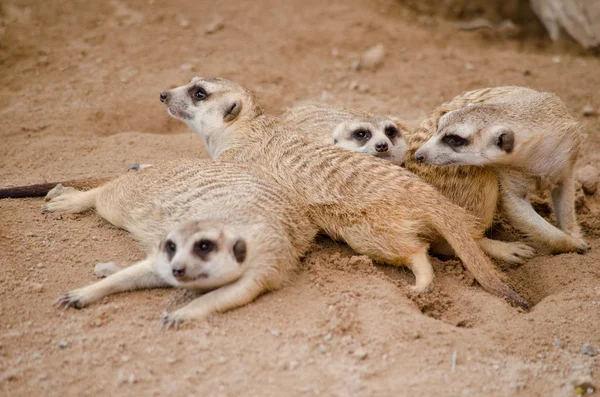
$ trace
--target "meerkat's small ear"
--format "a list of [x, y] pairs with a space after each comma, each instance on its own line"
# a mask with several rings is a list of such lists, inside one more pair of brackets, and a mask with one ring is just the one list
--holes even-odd
[[242, 104], [240, 100], [235, 100], [234, 102], [229, 104], [225, 109], [224, 116], [224, 121], [227, 122], [233, 121], [239, 115], [242, 108]]
[[460, 109], [454, 109], [456, 110], [449, 111], [443, 114], [439, 119], [437, 124], [438, 132], [439, 130], [443, 124], [445, 124], [448, 118], [451, 115], [457, 112]]
[[502, 150], [507, 153], [511, 153], [514, 148], [514, 132], [509, 129], [502, 129], [497, 136], [496, 141], [496, 145]]
[[244, 262], [247, 253], [247, 249], [245, 241], [242, 239], [238, 239], [233, 246], [233, 250], [234, 258], [235, 256], [237, 262], [240, 263]]

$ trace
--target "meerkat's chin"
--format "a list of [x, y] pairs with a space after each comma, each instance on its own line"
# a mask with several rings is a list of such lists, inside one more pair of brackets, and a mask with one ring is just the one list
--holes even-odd
[[173, 109], [170, 107], [168, 107], [167, 110], [170, 116], [174, 118], [186, 121], [192, 120], [193, 117], [188, 113], [184, 111], [177, 109]]

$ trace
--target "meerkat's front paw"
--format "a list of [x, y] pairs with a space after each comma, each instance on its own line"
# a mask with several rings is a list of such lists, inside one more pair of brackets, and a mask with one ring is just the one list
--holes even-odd
[[529, 245], [525, 243], [519, 242], [512, 242], [506, 243], [508, 250], [503, 254], [505, 255], [503, 259], [507, 262], [518, 264], [524, 263], [524, 260], [532, 258], [536, 253], [535, 249]]
[[428, 284], [430, 285], [422, 286], [416, 285], [410, 287], [411, 292], [414, 294], [430, 293], [434, 291], [435, 287], [433, 283]]
[[79, 290], [73, 290], [75, 291], [70, 291], [62, 295], [55, 301], [55, 305], [59, 308], [72, 308], [81, 309], [87, 305], [83, 293]]
[[178, 314], [179, 310], [174, 312], [170, 313], [165, 312], [160, 322], [160, 327], [163, 329], [169, 329], [173, 327], [176, 328], [185, 320], [185, 316], [180, 313]]
[[576, 248], [576, 252], [579, 254], [584, 254], [588, 251], [589, 247], [589, 246], [586, 241], [582, 240], [584, 239], [580, 237], [578, 238], [574, 238], [574, 245]]

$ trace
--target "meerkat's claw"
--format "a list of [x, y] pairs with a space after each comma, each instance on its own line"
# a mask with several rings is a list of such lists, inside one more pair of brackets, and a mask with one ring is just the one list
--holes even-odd
[[417, 294], [430, 293], [434, 291], [435, 289], [435, 287], [433, 283], [432, 283], [425, 287], [414, 285], [416, 286], [411, 286], [410, 289], [413, 294]]
[[70, 291], [60, 296], [54, 303], [57, 307], [62, 309], [71, 308], [81, 309], [85, 306], [79, 298], [74, 296], [74, 291]]
[[136, 163], [131, 165], [127, 168], [127, 171], [131, 171], [132, 170], [137, 171], [147, 168], [154, 166], [151, 164], [140, 164]]
[[183, 317], [179, 316], [176, 312], [171, 313], [167, 313], [165, 312], [160, 322], [160, 326], [162, 330], [163, 329], [167, 330], [173, 327], [176, 328], [184, 321]]

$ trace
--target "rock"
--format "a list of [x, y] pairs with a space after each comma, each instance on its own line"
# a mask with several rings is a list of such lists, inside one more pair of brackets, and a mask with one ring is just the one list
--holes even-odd
[[39, 263], [35, 266], [40, 269], [44, 267], [43, 263]]
[[181, 21], [180, 19], [179, 26], [183, 28], [187, 28], [189, 26], [190, 22], [186, 19], [182, 19]]
[[598, 349], [593, 345], [589, 343], [585, 343], [582, 347], [580, 353], [586, 355], [593, 357], [597, 355], [598, 355]]
[[360, 61], [358, 60], [354, 60], [351, 65], [351, 69], [354, 71], [358, 71], [360, 68]]
[[465, 69], [468, 71], [473, 71], [475, 70], [475, 66], [474, 65], [470, 63], [466, 63], [465, 65]]
[[359, 85], [356, 81], [351, 81], [349, 84], [349, 89], [352, 90], [356, 90], [358, 89]]
[[62, 338], [59, 342], [59, 346], [61, 349], [65, 349], [69, 346], [69, 342], [67, 340], [63, 339]]
[[554, 338], [553, 343], [552, 341], [553, 345], [554, 345], [562, 349], [563, 347], [564, 349], [565, 343], [563, 341], [557, 338]]
[[582, 111], [583, 116], [587, 117], [598, 116], [598, 111], [591, 106], [589, 105], [588, 105], [584, 107]]
[[103, 278], [111, 275], [119, 271], [120, 269], [116, 264], [115, 262], [108, 262], [106, 263], [97, 263], [94, 268], [94, 274], [99, 278]]
[[332, 339], [332, 335], [333, 334], [329, 333], [325, 335], [323, 339], [326, 342], [331, 340]]
[[190, 72], [193, 68], [194, 67], [190, 64], [183, 64], [180, 66], [180, 70], [183, 72]]
[[360, 60], [359, 69], [375, 70], [380, 67], [383, 63], [385, 54], [385, 50], [384, 45], [380, 43], [367, 49], [361, 56]]
[[210, 35], [208, 34], [213, 34], [221, 30], [225, 27], [223, 20], [222, 21], [219, 17], [205, 27], [205, 34]]
[[591, 165], [588, 165], [580, 169], [575, 172], [575, 177], [577, 181], [581, 183], [584, 193], [590, 195], [595, 193], [597, 189], [600, 177], [600, 171], [595, 167]]

